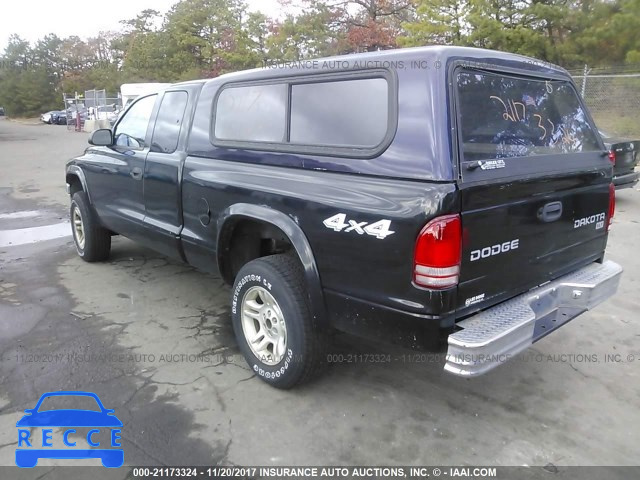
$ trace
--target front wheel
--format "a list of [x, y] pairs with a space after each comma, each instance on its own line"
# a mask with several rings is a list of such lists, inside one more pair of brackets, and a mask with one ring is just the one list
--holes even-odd
[[84, 260], [88, 262], [94, 262], [103, 261], [107, 259], [109, 255], [111, 246], [111, 235], [109, 231], [101, 227], [97, 217], [90, 205], [87, 194], [83, 191], [79, 191], [73, 195], [70, 210], [70, 217], [74, 242], [79, 256]]
[[294, 255], [280, 254], [254, 260], [244, 265], [236, 277], [232, 293], [232, 319], [235, 335], [241, 351], [254, 373], [264, 381], [275, 387], [285, 389], [291, 388], [312, 378], [324, 362], [322, 356], [325, 350], [326, 336], [315, 325], [306, 299], [305, 282], [301, 264]]

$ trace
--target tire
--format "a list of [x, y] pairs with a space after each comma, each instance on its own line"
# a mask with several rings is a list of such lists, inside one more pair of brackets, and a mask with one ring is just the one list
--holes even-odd
[[[297, 257], [287, 254], [280, 254], [253, 260], [242, 267], [236, 277], [232, 291], [232, 322], [238, 345], [252, 371], [266, 383], [277, 388], [288, 389], [305, 382], [317, 375], [324, 363], [327, 339], [326, 333], [318, 329], [308, 306], [302, 267]], [[266, 342], [266, 347], [259, 349]]]
[[74, 194], [72, 198], [70, 210], [70, 218], [74, 242], [79, 256], [84, 260], [88, 262], [97, 262], [106, 260], [109, 256], [111, 245], [111, 236], [109, 231], [101, 227], [97, 217], [90, 205], [87, 194], [83, 191], [79, 191]]

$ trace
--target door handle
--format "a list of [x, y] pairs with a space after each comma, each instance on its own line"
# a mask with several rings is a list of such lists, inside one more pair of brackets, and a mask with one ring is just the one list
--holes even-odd
[[557, 201], [555, 202], [551, 202], [538, 209], [537, 216], [542, 222], [549, 223], [557, 220], [561, 217], [563, 210], [563, 206], [561, 201]]
[[142, 169], [137, 167], [135, 168], [133, 168], [130, 173], [130, 176], [136, 180], [141, 180], [143, 175]]

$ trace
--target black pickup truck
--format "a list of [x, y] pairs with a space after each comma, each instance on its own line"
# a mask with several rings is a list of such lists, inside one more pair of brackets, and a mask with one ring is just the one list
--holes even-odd
[[635, 187], [638, 183], [640, 179], [640, 172], [635, 171], [640, 159], [640, 141], [633, 141], [614, 137], [600, 130], [600, 134], [609, 153], [609, 158], [613, 164], [613, 183], [616, 189], [622, 189]]
[[93, 132], [87, 152], [67, 163], [66, 181], [71, 199], [70, 212], [77, 252], [88, 262], [108, 259], [112, 235], [121, 234], [205, 271], [219, 273], [231, 286], [231, 317], [238, 344], [253, 371], [271, 385], [287, 389], [311, 377], [325, 359], [324, 351], [332, 329], [408, 342], [417, 349], [443, 337], [449, 343], [445, 370], [460, 376], [478, 375], [490, 370], [565, 323], [614, 294], [623, 269], [603, 257], [616, 202], [611, 163], [602, 140], [569, 75], [564, 69], [525, 57], [486, 50], [452, 47], [425, 47], [284, 64], [180, 84], [136, 100], [111, 129]]

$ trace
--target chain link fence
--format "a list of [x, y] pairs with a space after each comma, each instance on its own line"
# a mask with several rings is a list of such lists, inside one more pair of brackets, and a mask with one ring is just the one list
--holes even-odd
[[108, 96], [105, 90], [86, 90], [83, 95], [76, 92], [74, 95], [63, 94], [68, 129], [78, 131], [92, 131], [97, 128], [107, 128], [113, 125], [119, 114], [122, 109], [122, 99], [117, 95], [112, 95]]
[[625, 137], [633, 139], [640, 139], [640, 72], [640, 66], [633, 72], [612, 68], [608, 70], [602, 69], [596, 70], [585, 67], [582, 71], [571, 73], [598, 127], [605, 132], [611, 135]]

